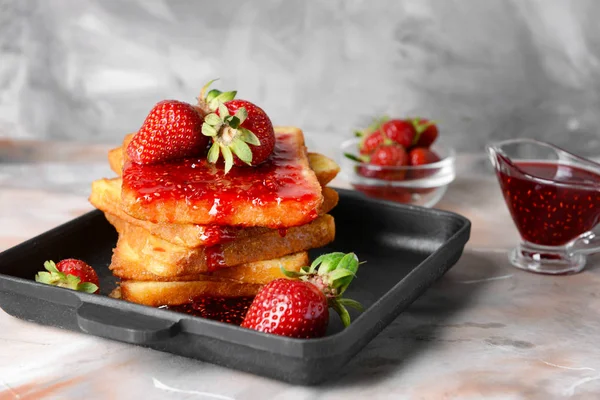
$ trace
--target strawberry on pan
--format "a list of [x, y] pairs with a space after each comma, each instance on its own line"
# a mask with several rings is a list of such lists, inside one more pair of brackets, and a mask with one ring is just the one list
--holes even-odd
[[165, 100], [156, 104], [146, 118], [142, 126], [127, 147], [127, 155], [134, 162], [140, 164], [152, 164], [192, 156], [198, 156], [205, 151], [209, 141], [207, 137], [202, 134], [203, 113], [201, 109], [190, 104], [174, 100]]
[[325, 336], [329, 320], [329, 307], [333, 308], [340, 316], [344, 326], [350, 325], [350, 316], [345, 306], [362, 310], [362, 306], [356, 301], [341, 297], [356, 274], [359, 264], [358, 259], [354, 253], [346, 254], [338, 252], [320, 256], [308, 267], [303, 267], [299, 272], [283, 271], [291, 279], [281, 278], [273, 281], [264, 286], [253, 301], [241, 326], [263, 332], [297, 338], [313, 338]]
[[35, 277], [36, 282], [62, 287], [89, 293], [97, 293], [99, 290], [99, 279], [94, 269], [82, 260], [74, 259], [64, 259], [56, 264], [52, 261], [46, 261], [44, 264], [46, 271], [38, 272]]
[[228, 92], [222, 93], [217, 90], [211, 90], [205, 97], [204, 93], [213, 80], [202, 88], [199, 100], [199, 107], [208, 113], [202, 126], [202, 133], [213, 140], [207, 158], [209, 162], [216, 163], [222, 153], [225, 164], [225, 173], [229, 171], [233, 165], [240, 166], [256, 166], [265, 161], [273, 152], [275, 144], [275, 134], [271, 120], [262, 108], [246, 100], [233, 99], [236, 92]]

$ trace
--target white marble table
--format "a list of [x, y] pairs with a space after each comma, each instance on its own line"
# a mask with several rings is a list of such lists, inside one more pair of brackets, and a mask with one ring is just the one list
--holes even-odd
[[[593, 256], [584, 272], [578, 275], [559, 277], [540, 276], [513, 269], [506, 261], [506, 251], [516, 243], [517, 236], [484, 155], [460, 155], [459, 175], [438, 207], [463, 214], [472, 220], [472, 238], [458, 264], [378, 336], [347, 365], [340, 378], [318, 387], [294, 386], [201, 362], [93, 337], [35, 325], [15, 319], [0, 311], [0, 399], [80, 398], [169, 399], [471, 399], [507, 399], [600, 398], [600, 256]], [[0, 251], [92, 209], [86, 200], [90, 180], [110, 173], [105, 161], [106, 146], [68, 147], [49, 144], [18, 145], [0, 141], [0, 184]], [[346, 183], [340, 177], [335, 184], [343, 187]]]

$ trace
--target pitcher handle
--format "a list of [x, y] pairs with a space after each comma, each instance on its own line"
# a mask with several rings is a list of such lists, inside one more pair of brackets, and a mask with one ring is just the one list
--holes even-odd
[[593, 230], [585, 233], [581, 235], [572, 242], [568, 249], [569, 254], [586, 254], [586, 255], [600, 252], [600, 224]]

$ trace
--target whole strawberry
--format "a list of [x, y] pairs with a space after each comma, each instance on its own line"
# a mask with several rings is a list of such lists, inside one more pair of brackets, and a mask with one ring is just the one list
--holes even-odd
[[367, 128], [361, 131], [354, 131], [355, 136], [361, 138], [359, 145], [359, 151], [361, 155], [368, 155], [374, 151], [377, 147], [383, 144], [385, 137], [380, 129], [382, 124], [389, 119], [387, 116], [384, 116], [379, 118], [375, 118]]
[[368, 165], [363, 165], [359, 171], [360, 174], [366, 177], [370, 177], [390, 181], [396, 181], [403, 180], [406, 175], [406, 169], [396, 167], [403, 167], [408, 165], [408, 156], [404, 147], [396, 143], [392, 143], [390, 144], [385, 144], [377, 148], [372, 154]]
[[235, 91], [222, 93], [217, 90], [212, 90], [204, 97], [204, 93], [212, 81], [202, 89], [198, 106], [208, 112], [202, 127], [202, 133], [208, 137], [212, 138], [212, 144], [207, 157], [209, 162], [216, 163], [222, 153], [225, 163], [225, 174], [229, 171], [233, 165], [240, 166], [256, 166], [266, 161], [273, 151], [275, 144], [275, 135], [272, 122], [263, 109], [246, 100], [234, 100]]
[[[411, 166], [420, 166], [434, 163], [440, 161], [440, 157], [430, 149], [422, 147], [412, 148], [409, 154], [409, 161]], [[436, 167], [428, 168], [416, 169], [411, 171], [411, 179], [422, 179], [436, 174], [440, 169]], [[415, 189], [415, 192], [420, 193], [427, 193], [432, 191], [434, 189]]]
[[434, 143], [437, 138], [439, 134], [438, 129], [436, 124], [426, 119], [419, 118], [412, 121], [416, 130], [417, 134], [414, 139], [413, 144], [414, 147], [423, 147], [428, 148]]
[[373, 152], [370, 158], [370, 164], [381, 166], [390, 167], [398, 167], [408, 165], [408, 157], [406, 151], [404, 147], [400, 145], [395, 143], [381, 145]]
[[411, 120], [405, 120], [393, 119], [383, 123], [380, 128], [383, 136], [402, 146], [407, 149], [411, 146], [416, 136], [417, 132], [413, 123]]
[[381, 145], [384, 143], [385, 138], [381, 131], [376, 131], [364, 137], [359, 147], [359, 151], [361, 155], [370, 155], [374, 151]]
[[410, 162], [410, 166], [417, 166], [429, 164], [434, 163], [440, 161], [440, 157], [436, 153], [431, 150], [427, 148], [421, 147], [416, 147], [418, 148], [413, 148], [410, 152], [408, 157]]
[[200, 109], [189, 104], [174, 100], [165, 100], [156, 104], [146, 118], [142, 126], [134, 136], [127, 148], [127, 154], [130, 160], [139, 164], [152, 164], [192, 156], [198, 156], [207, 148], [208, 140], [202, 133], [203, 114]]
[[350, 316], [346, 308], [348, 306], [362, 310], [362, 306], [358, 302], [341, 297], [356, 274], [359, 264], [357, 257], [354, 253], [345, 254], [337, 252], [324, 255], [318, 258], [308, 267], [303, 267], [299, 272], [283, 271], [285, 275], [292, 279], [281, 278], [273, 281], [264, 286], [253, 301], [241, 326], [247, 328], [269, 333], [298, 338], [313, 338], [325, 336], [329, 320], [329, 306], [339, 313], [344, 326], [348, 326], [350, 322]]
[[43, 283], [89, 293], [97, 293], [99, 290], [99, 279], [94, 269], [83, 261], [76, 259], [65, 259], [56, 264], [52, 261], [46, 261], [44, 264], [46, 271], [38, 272], [35, 277], [36, 282]]

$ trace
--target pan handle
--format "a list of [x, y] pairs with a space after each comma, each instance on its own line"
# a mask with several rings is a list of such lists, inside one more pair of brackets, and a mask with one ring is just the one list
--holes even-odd
[[77, 310], [77, 318], [78, 324], [82, 331], [94, 335], [106, 338], [136, 344], [143, 344], [157, 341], [169, 338], [178, 334], [180, 330], [179, 322], [168, 321], [125, 310], [118, 310], [97, 304], [89, 303], [83, 303]]

